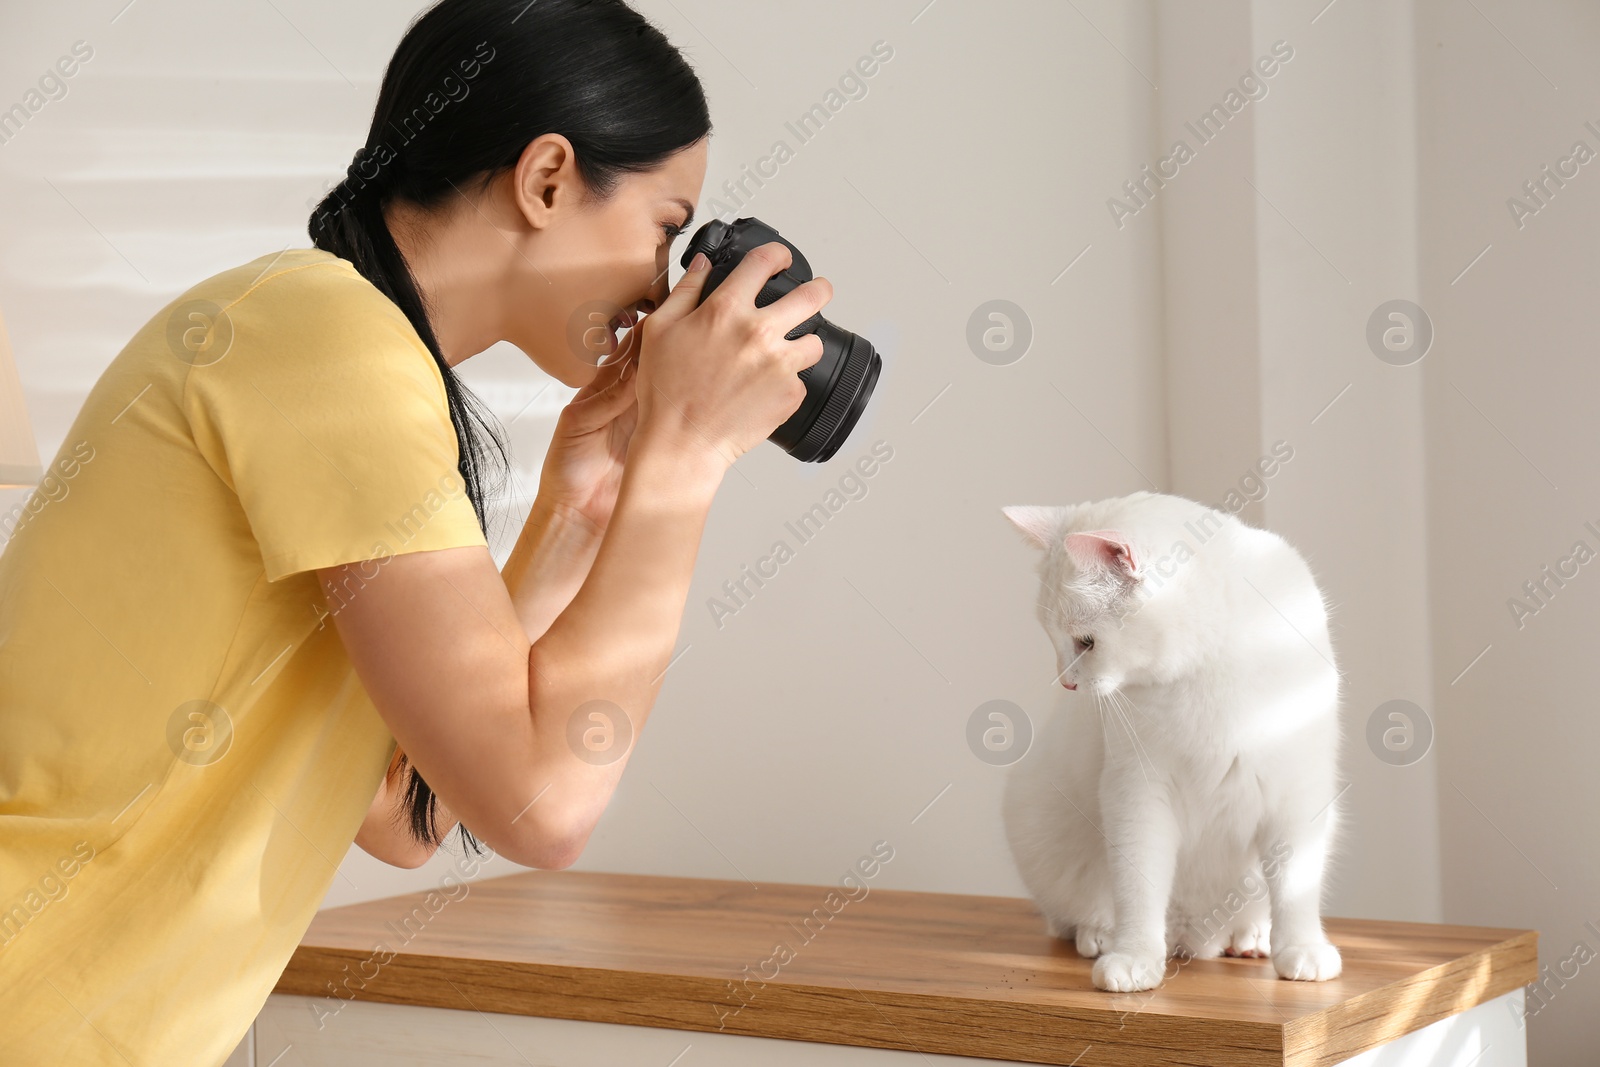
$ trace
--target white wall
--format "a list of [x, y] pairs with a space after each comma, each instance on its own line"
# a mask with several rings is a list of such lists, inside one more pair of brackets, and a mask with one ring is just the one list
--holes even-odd
[[1582, 141], [1599, 153], [1600, 86], [1593, 59], [1600, 47], [1600, 11], [1586, 3], [1459, 5], [1426, 0], [1418, 4], [1419, 108], [1424, 130], [1419, 167], [1421, 301], [1437, 324], [1439, 350], [1425, 359], [1435, 674], [1441, 749], [1440, 805], [1447, 917], [1541, 929], [1541, 959], [1552, 975], [1541, 1008], [1530, 993], [1531, 1061], [1540, 1064], [1593, 1063], [1600, 995], [1596, 965], [1571, 962], [1600, 952], [1600, 864], [1593, 844], [1600, 811], [1594, 766], [1600, 731], [1594, 709], [1600, 674], [1593, 648], [1600, 623], [1600, 584], [1590, 563], [1520, 627], [1507, 602], [1517, 597], [1536, 608], [1522, 586], [1571, 553], [1577, 540], [1600, 552], [1600, 539], [1585, 524], [1600, 526], [1600, 475], [1594, 464], [1596, 401], [1600, 388], [1592, 314], [1600, 278], [1594, 239], [1600, 228], [1600, 163], [1588, 163], [1519, 228], [1506, 202], [1523, 188]]

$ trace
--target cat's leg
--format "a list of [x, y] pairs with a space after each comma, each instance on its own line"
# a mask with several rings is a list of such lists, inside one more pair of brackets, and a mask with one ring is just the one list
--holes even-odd
[[1091, 835], [1079, 835], [1077, 843], [1081, 855], [1095, 858], [1075, 865], [1071, 877], [1063, 879], [1057, 888], [1064, 894], [1070, 893], [1075, 919], [1067, 939], [1072, 940], [1080, 956], [1091, 959], [1098, 957], [1110, 949], [1115, 912], [1109, 871], [1103, 861], [1104, 841], [1093, 828], [1079, 820]]
[[1095, 958], [1111, 945], [1111, 918], [1108, 914], [1098, 918], [1086, 920], [1070, 920], [1049, 915], [1044, 916], [1048, 935], [1058, 939], [1074, 943], [1079, 954], [1086, 958]]
[[1110, 949], [1112, 942], [1112, 928], [1108, 916], [1104, 921], [1080, 923], [1075, 932], [1075, 945], [1079, 955], [1085, 958], [1097, 958]]
[[1246, 829], [1244, 840], [1236, 840], [1231, 833], [1196, 841], [1185, 840], [1188, 861], [1181, 855], [1173, 889], [1173, 917], [1169, 935], [1175, 954], [1190, 959], [1211, 959], [1222, 955], [1267, 957], [1270, 922], [1268, 887], [1253, 849], [1253, 831]]
[[1271, 921], [1269, 900], [1264, 896], [1248, 903], [1234, 920], [1225, 952], [1229, 957], [1262, 958], [1269, 956]]
[[1168, 798], [1141, 776], [1122, 774], [1101, 790], [1102, 809], [1105, 813], [1104, 831], [1114, 899], [1114, 926], [1110, 950], [1098, 957], [1091, 976], [1096, 987], [1116, 993], [1152, 989], [1161, 983], [1167, 957], [1166, 920], [1177, 855], [1177, 824]]
[[1097, 957], [1111, 945], [1111, 928], [1109, 916], [1103, 921], [1080, 921], [1073, 923], [1046, 916], [1047, 931], [1052, 937], [1073, 943], [1080, 956], [1091, 959]]
[[[1042, 895], [1038, 902], [1044, 914], [1048, 932], [1056, 938], [1074, 943], [1080, 956], [1093, 959], [1110, 947], [1114, 911], [1108, 883], [1109, 875], [1102, 860], [1099, 864], [1080, 862], [1071, 863], [1051, 889]], [[1083, 840], [1078, 843], [1081, 856], [1097, 853], [1096, 843], [1103, 849], [1103, 841], [1096, 835], [1093, 841]]]
[[1187, 916], [1181, 918], [1176, 924], [1171, 937], [1174, 955], [1186, 959], [1212, 959], [1222, 954], [1229, 941], [1229, 930], [1225, 927], [1219, 927], [1210, 922], [1208, 916]]
[[1181, 853], [1175, 870], [1171, 904], [1169, 908], [1167, 940], [1172, 956], [1184, 960], [1216, 958], [1227, 941], [1228, 916], [1224, 907], [1208, 911], [1205, 902], [1210, 896], [1203, 888], [1204, 880], [1196, 877], [1194, 856]]
[[1337, 816], [1337, 804], [1330, 804], [1319, 814], [1311, 804], [1318, 797], [1302, 789], [1267, 806], [1268, 813], [1261, 825], [1259, 847], [1270, 900], [1270, 954], [1278, 975], [1290, 980], [1323, 981], [1339, 976], [1343, 967], [1339, 951], [1324, 935], [1320, 912], [1324, 876]]

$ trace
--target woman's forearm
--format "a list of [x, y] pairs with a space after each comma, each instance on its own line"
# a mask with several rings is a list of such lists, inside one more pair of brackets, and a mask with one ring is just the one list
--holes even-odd
[[[536, 497], [522, 531], [501, 573], [529, 642], [539, 639], [571, 601], [589, 573], [604, 534], [579, 515], [548, 503], [542, 494]], [[396, 866], [416, 866], [427, 859], [409, 832], [409, 810], [404, 801], [403, 780], [395, 774], [402, 751], [396, 749], [395, 762], [379, 791], [372, 811], [356, 843]], [[436, 827], [441, 838], [448, 835], [460, 821], [435, 794]]]
[[728, 464], [701, 446], [684, 446], [667, 434], [640, 428], [632, 443], [615, 510], [586, 580], [568, 605], [529, 649], [529, 693], [538, 753], [535, 788], [547, 791], [538, 803], [540, 822], [565, 834], [568, 854], [575, 857], [604, 809], [626, 762], [626, 753], [603, 753], [599, 759], [576, 753], [570, 740], [572, 719], [582, 711], [584, 728], [606, 725], [594, 713], [612, 721], [616, 736], [638, 737], [656, 697], [676, 641], [706, 516]]
[[519, 538], [501, 572], [530, 642], [538, 640], [573, 599], [589, 573], [600, 547], [603, 532], [574, 512], [549, 504], [541, 494], [534, 502]]

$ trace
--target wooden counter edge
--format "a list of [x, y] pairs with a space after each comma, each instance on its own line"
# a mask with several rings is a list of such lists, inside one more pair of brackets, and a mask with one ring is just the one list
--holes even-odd
[[[478, 960], [413, 954], [398, 955], [373, 969], [370, 952], [300, 946], [273, 992], [324, 999], [312, 1008], [320, 1015], [337, 1013], [342, 999], [674, 1029], [1059, 1065], [1077, 1063], [1088, 1046], [1096, 1047], [1094, 1062], [1102, 1067], [1273, 1067], [1285, 1063], [1284, 1027], [1113, 1009], [1048, 1008], [1016, 1002], [811, 985], [771, 984], [740, 1007], [725, 981], [699, 976]], [[344, 994], [336, 994], [314, 977], [344, 972]]]
[[510, 962], [407, 953], [379, 962], [362, 950], [307, 946], [298, 947], [273, 992], [317, 998], [313, 1011], [335, 1014], [343, 999], [642, 1026], [1062, 1065], [1074, 1064], [1089, 1046], [1097, 1047], [1095, 1062], [1110, 1067], [1328, 1067], [1537, 980], [1537, 931], [1520, 931], [1513, 936], [1285, 1024], [1244, 1023], [1140, 1011], [1054, 1007], [973, 997], [774, 983], [741, 1002], [729, 981], [702, 976]]
[[1286, 1027], [1285, 1067], [1332, 1067], [1368, 1050], [1386, 1044], [1435, 1022], [1463, 1012], [1534, 982], [1538, 979], [1537, 930], [1524, 930], [1509, 938], [1353, 998], [1319, 1012], [1290, 1022]]

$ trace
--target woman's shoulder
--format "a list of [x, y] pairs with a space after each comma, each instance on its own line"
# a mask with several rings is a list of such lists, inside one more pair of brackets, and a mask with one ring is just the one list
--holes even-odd
[[347, 260], [318, 248], [290, 248], [262, 256], [216, 274], [196, 284], [184, 296], [211, 299], [227, 312], [242, 306], [278, 305], [289, 304], [303, 307], [306, 312], [329, 311], [348, 315], [392, 313], [403, 320], [403, 313]]
[[[297, 392], [313, 384], [330, 389], [421, 389], [442, 411], [447, 395], [434, 358], [403, 311], [344, 259], [317, 248], [293, 248], [271, 253], [210, 276], [180, 295], [151, 321], [157, 333], [143, 338], [157, 349], [168, 349], [189, 367], [181, 368], [184, 394], [236, 392], [248, 396], [274, 382]], [[163, 364], [158, 352], [149, 358]]]
[[292, 248], [270, 253], [206, 278], [178, 297], [170, 309], [167, 321], [211, 323], [207, 332], [304, 353], [340, 350], [380, 355], [385, 351], [428, 355], [425, 345], [403, 312], [347, 260], [318, 248]]

